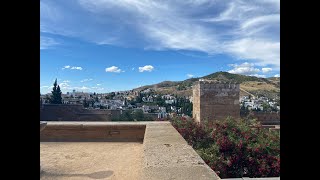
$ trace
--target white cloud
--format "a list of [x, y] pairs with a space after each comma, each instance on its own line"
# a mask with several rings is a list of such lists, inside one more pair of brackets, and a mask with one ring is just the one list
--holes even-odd
[[101, 91], [105, 89], [101, 87], [97, 87], [95, 86], [90, 88], [96, 91]]
[[78, 91], [82, 90], [86, 90], [87, 91], [91, 89], [91, 88], [84, 86], [78, 87], [80, 86], [72, 86], [68, 85], [66, 86], [62, 86], [61, 89], [64, 93], [64, 91], [74, 90]]
[[84, 79], [79, 82], [82, 82], [92, 81], [94, 79], [89, 78], [91, 79]]
[[82, 70], [82, 67], [71, 67], [71, 69]]
[[[167, 1], [143, 0], [82, 0], [67, 2], [42, 0], [40, 3], [40, 31], [55, 34], [74, 37], [99, 44], [109, 44], [126, 47], [131, 46], [145, 49], [162, 50], [191, 50], [204, 52], [210, 55], [215, 54], [227, 54], [233, 56], [238, 59], [249, 61], [262, 66], [268, 65], [272, 65], [278, 68], [280, 63], [280, 0], [222, 0], [218, 1], [202, 0], [191, 0], [179, 1], [175, 0]], [[82, 24], [86, 24], [85, 28]]]
[[279, 14], [269, 14], [271, 15], [267, 15], [255, 17], [243, 22], [241, 25], [242, 30], [243, 29], [246, 29], [251, 28], [255, 26], [258, 27], [262, 25], [270, 23], [270, 24], [273, 23], [278, 23], [280, 22], [280, 18]]
[[263, 73], [267, 73], [273, 70], [271, 69], [273, 68], [263, 68], [261, 69]]
[[191, 78], [195, 76], [191, 74], [187, 74], [187, 77]]
[[101, 86], [101, 84], [96, 84], [97, 86]]
[[[69, 92], [73, 90], [79, 91], [90, 92], [94, 92], [92, 91], [99, 92], [103, 92], [104, 90], [104, 88], [102, 87], [92, 86], [94, 87], [80, 86], [72, 86], [69, 84], [64, 82], [59, 84], [60, 87], [62, 92], [64, 93]], [[44, 89], [47, 90], [41, 93], [50, 93], [53, 87], [54, 86], [40, 86], [40, 89]]]
[[67, 65], [62, 68], [63, 70], [66, 69], [77, 70], [81, 70], [84, 68], [80, 67], [72, 66], [72, 67], [69, 65]]
[[106, 72], [112, 72], [117, 73], [124, 72], [123, 70], [122, 72], [120, 68], [119, 70], [119, 68], [115, 66], [112, 66], [105, 69]]
[[267, 40], [262, 40], [247, 38], [236, 41], [235, 41], [225, 45], [226, 50], [239, 59], [256, 60], [256, 64], [263, 65], [275, 65], [279, 67], [280, 65], [280, 42], [271, 42]]
[[63, 82], [59, 84], [60, 88], [65, 87], [69, 87], [70, 86], [67, 82]]
[[72, 66], [67, 65], [62, 68], [63, 69], [68, 69]]
[[276, 74], [276, 75], [273, 76], [275, 77], [280, 77], [280, 74]]
[[233, 67], [234, 68], [228, 71], [230, 73], [237, 74], [248, 75], [259, 72], [261, 71], [259, 69], [254, 67], [254, 64], [246, 62], [244, 63], [239, 65], [237, 64], [233, 64], [229, 65]]
[[266, 78], [266, 76], [264, 75], [256, 74], [252, 74], [248, 76], [255, 76], [261, 78]]
[[47, 49], [51, 48], [51, 47], [59, 44], [57, 41], [52, 38], [43, 36], [40, 36], [40, 49]]
[[78, 88], [76, 89], [85, 90], [89, 90], [91, 88], [84, 86]]
[[154, 70], [154, 67], [151, 65], [146, 65], [142, 67], [139, 67], [139, 72], [143, 72], [146, 71], [150, 72]]

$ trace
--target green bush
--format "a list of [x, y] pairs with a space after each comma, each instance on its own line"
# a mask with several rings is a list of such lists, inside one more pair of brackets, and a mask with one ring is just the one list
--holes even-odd
[[202, 124], [195, 123], [192, 119], [178, 118], [171, 119], [172, 124], [177, 130], [197, 152], [207, 164], [209, 166], [222, 178], [249, 177], [271, 177], [280, 176], [280, 134], [276, 131], [269, 131], [266, 129], [261, 128], [261, 124], [255, 121], [241, 120], [235, 120], [228, 118], [222, 121], [217, 121], [212, 124], [206, 123]]

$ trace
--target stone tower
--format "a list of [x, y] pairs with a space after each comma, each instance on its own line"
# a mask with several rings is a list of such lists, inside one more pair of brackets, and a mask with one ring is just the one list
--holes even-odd
[[240, 89], [238, 83], [226, 82], [215, 80], [216, 81], [210, 80], [199, 80], [193, 84], [193, 117], [197, 123], [205, 120], [212, 121], [226, 119], [229, 115], [236, 119], [240, 119], [240, 112], [239, 95]]

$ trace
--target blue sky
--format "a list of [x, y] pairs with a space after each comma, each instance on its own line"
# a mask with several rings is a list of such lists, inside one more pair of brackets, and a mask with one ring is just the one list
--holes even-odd
[[46, 0], [40, 0], [40, 93], [47, 93], [51, 91], [53, 82], [56, 77], [63, 93], [74, 90], [88, 92], [108, 92], [122, 90], [126, 90], [167, 80], [173, 81], [202, 76], [219, 71], [227, 71], [232, 73], [262, 77], [280, 77], [280, 1], [273, 0], [173, 0]]

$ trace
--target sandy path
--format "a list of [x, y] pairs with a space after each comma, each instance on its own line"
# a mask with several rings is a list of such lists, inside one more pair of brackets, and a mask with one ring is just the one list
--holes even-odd
[[41, 174], [41, 180], [56, 179], [67, 179], [74, 180], [93, 179], [124, 180], [134, 180], [139, 179], [141, 172], [143, 147], [142, 143], [136, 142], [75, 142], [41, 142], [40, 144]]

